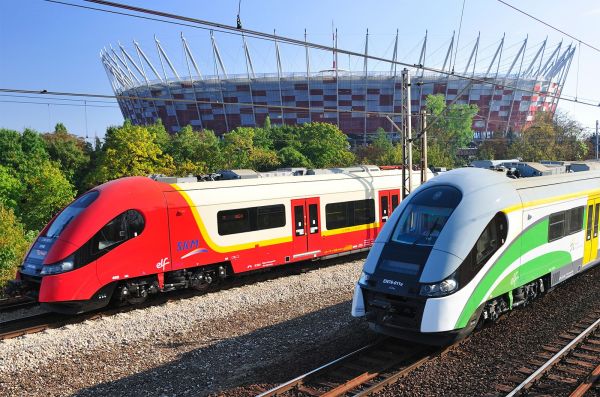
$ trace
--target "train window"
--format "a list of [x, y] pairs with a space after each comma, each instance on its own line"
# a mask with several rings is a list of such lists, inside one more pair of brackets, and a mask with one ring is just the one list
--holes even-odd
[[297, 205], [299, 206], [294, 206], [294, 218], [295, 222], [294, 227], [296, 236], [300, 236], [305, 235], [304, 218], [304, 205]]
[[507, 229], [506, 219], [503, 213], [498, 213], [486, 227], [476, 242], [474, 249], [474, 260], [475, 266], [479, 267], [483, 265], [491, 255], [496, 252], [505, 241]]
[[391, 210], [392, 212], [395, 210], [399, 203], [399, 196], [395, 194], [394, 193], [391, 197], [391, 202], [392, 206]]
[[318, 219], [318, 208], [317, 204], [309, 204], [309, 222], [310, 234], [313, 234], [318, 233], [319, 228]]
[[217, 213], [218, 235], [227, 235], [254, 231], [282, 227], [286, 225], [285, 206], [282, 204], [276, 205], [244, 208], [231, 210], [220, 211]]
[[128, 210], [119, 215], [106, 224], [91, 240], [91, 255], [96, 256], [99, 254], [103, 254], [115, 248], [125, 241], [138, 236], [143, 231], [145, 224], [143, 216], [138, 211], [132, 210]]
[[464, 285], [470, 281], [490, 258], [506, 241], [508, 229], [508, 225], [506, 217], [503, 213], [498, 212], [485, 228], [479, 237], [464, 263], [469, 265], [462, 268], [465, 270], [460, 273], [461, 280], [460, 284]]
[[387, 221], [389, 216], [388, 211], [388, 197], [386, 196], [382, 196], [381, 199], [381, 206], [382, 222], [386, 222]]
[[328, 230], [336, 229], [372, 223], [375, 221], [375, 202], [372, 198], [366, 200], [362, 200], [333, 203], [328, 204], [325, 206], [326, 218], [326, 225]]
[[404, 210], [400, 218], [392, 235], [392, 241], [399, 243], [424, 246], [433, 246], [450, 216], [460, 201], [462, 197], [461, 193], [455, 188], [447, 186], [438, 186], [432, 188], [426, 189], [420, 192], [415, 196], [411, 198], [409, 203]]
[[566, 212], [562, 211], [557, 213], [551, 214], [549, 217], [549, 222], [548, 241], [550, 242], [562, 238], [565, 234], [565, 213]]
[[593, 230], [593, 234], [594, 238], [598, 236], [598, 227], [600, 204], [596, 204], [595, 207], [594, 223]]
[[581, 206], [582, 207], [577, 207], [566, 211], [566, 234], [572, 234], [581, 231], [583, 227], [583, 215], [585, 207]]
[[81, 196], [64, 209], [54, 220], [46, 232], [45, 237], [55, 238], [59, 236], [69, 223], [74, 219], [99, 196], [99, 191], [91, 191]]
[[593, 205], [589, 205], [588, 208], [586, 232], [586, 240], [590, 240], [592, 235], [592, 229], [593, 209]]

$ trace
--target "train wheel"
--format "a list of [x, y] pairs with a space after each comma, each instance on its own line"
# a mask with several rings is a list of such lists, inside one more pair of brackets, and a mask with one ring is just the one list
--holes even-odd
[[147, 300], [148, 296], [148, 292], [145, 286], [135, 285], [129, 283], [125, 283], [120, 285], [117, 289], [116, 295], [118, 304], [122, 306], [126, 304], [134, 305], [138, 305], [143, 303]]

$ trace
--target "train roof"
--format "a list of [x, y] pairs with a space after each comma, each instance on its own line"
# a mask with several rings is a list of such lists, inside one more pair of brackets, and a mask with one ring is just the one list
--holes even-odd
[[297, 176], [274, 176], [266, 178], [239, 179], [216, 181], [188, 182], [170, 184], [173, 190], [179, 191], [198, 190], [223, 189], [250, 186], [269, 186], [305, 183], [310, 183], [326, 181], [328, 182], [341, 181], [362, 181], [369, 180], [374, 181], [381, 178], [398, 177], [398, 186], [401, 186], [401, 171], [395, 170], [386, 170], [384, 171], [377, 171], [328, 174], [305, 175]]
[[592, 180], [593, 179], [599, 179], [598, 184], [600, 184], [600, 170], [590, 170], [588, 171], [584, 171], [572, 173], [559, 174], [526, 178], [514, 179], [509, 179], [511, 183], [517, 190], [521, 190], [567, 183]]

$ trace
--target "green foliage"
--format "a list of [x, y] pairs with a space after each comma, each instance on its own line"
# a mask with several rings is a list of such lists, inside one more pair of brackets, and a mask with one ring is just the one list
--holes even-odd
[[5, 207], [0, 201], [0, 289], [4, 286], [7, 281], [14, 279], [17, 268], [21, 263], [30, 242], [24, 231], [23, 226], [15, 215], [12, 209]]
[[24, 190], [28, 194], [23, 194], [17, 206], [17, 212], [28, 230], [39, 230], [43, 228], [53, 216], [73, 200], [75, 196], [75, 190], [61, 171], [58, 165], [48, 160], [41, 161], [35, 161], [31, 160], [24, 163], [22, 169], [22, 178]]
[[284, 148], [289, 147], [295, 148], [296, 150], [300, 150], [301, 144], [299, 140], [298, 133], [298, 126], [278, 125], [279, 126], [274, 126], [267, 130], [268, 132], [269, 138], [271, 141], [274, 149], [278, 151]]
[[[455, 166], [458, 162], [456, 158], [456, 154], [458, 149], [467, 145], [472, 139], [473, 135], [472, 126], [473, 119], [478, 111], [477, 105], [455, 104], [451, 105], [446, 111], [446, 101], [444, 95], [438, 94], [436, 95], [428, 95], [426, 101], [427, 112], [431, 115], [428, 120], [429, 124], [427, 129], [429, 150], [428, 151], [428, 163], [437, 166]], [[450, 164], [448, 165], [443, 165], [437, 161]], [[431, 150], [434, 155], [433, 158], [429, 153]], [[443, 149], [448, 153], [443, 153]]]
[[309, 160], [303, 154], [293, 147], [287, 146], [280, 149], [277, 153], [282, 168], [283, 167], [303, 167], [310, 168], [311, 164]]
[[173, 157], [177, 175], [186, 175], [191, 174], [195, 175], [213, 172], [222, 167], [223, 161], [218, 139], [212, 131], [205, 130], [198, 132], [192, 130], [191, 126], [186, 126], [173, 136], [169, 145], [168, 153]]
[[263, 126], [264, 129], [269, 130], [269, 129], [273, 127], [271, 127], [271, 122], [270, 117], [268, 114], [265, 118], [265, 120]]
[[24, 186], [23, 185], [13, 169], [0, 165], [0, 203], [6, 207], [15, 210], [22, 194]]
[[96, 183], [100, 183], [126, 176], [143, 176], [151, 174], [173, 174], [175, 169], [172, 157], [163, 153], [157, 142], [156, 132], [151, 129], [140, 126], [135, 126], [126, 121], [122, 127], [108, 129], [102, 151], [98, 159], [98, 164], [92, 179]]
[[311, 163], [315, 168], [322, 168], [342, 166], [347, 166], [355, 163], [355, 157], [353, 153], [348, 150], [349, 145], [346, 139], [346, 135], [341, 132], [337, 126], [327, 123], [320, 123], [307, 123], [297, 127], [298, 135], [298, 140], [300, 144], [300, 151]]
[[154, 141], [165, 154], [168, 151], [171, 140], [171, 136], [169, 134], [166, 130], [160, 119], [158, 119], [155, 123], [145, 127], [154, 138]]
[[375, 137], [370, 145], [360, 146], [355, 149], [355, 153], [360, 163], [366, 164], [389, 165], [394, 165], [402, 163], [402, 147], [399, 145], [394, 145], [388, 137], [388, 135], [382, 128], [378, 128], [377, 132]]
[[[275, 151], [269, 148], [271, 145], [267, 143], [268, 135], [262, 133], [263, 129], [256, 129], [244, 127], [239, 127], [229, 133], [224, 135], [222, 150], [225, 158], [225, 168], [250, 168], [259, 171], [263, 171], [275, 168], [279, 165], [279, 159]], [[261, 131], [258, 141], [262, 146], [255, 146], [255, 141], [257, 141], [256, 131]]]
[[75, 185], [79, 185], [79, 181], [82, 179], [90, 164], [90, 157], [91, 147], [83, 139], [69, 133], [63, 123], [57, 123], [54, 133], [48, 133], [41, 136], [45, 142], [46, 149], [49, 155], [50, 159], [58, 163], [61, 169], [71, 184]]
[[5, 129], [0, 129], [0, 164], [12, 168], [16, 168], [23, 160], [25, 156], [21, 146], [21, 134], [17, 131]]

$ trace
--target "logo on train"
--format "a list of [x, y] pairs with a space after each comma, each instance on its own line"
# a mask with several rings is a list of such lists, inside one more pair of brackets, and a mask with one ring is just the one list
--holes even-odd
[[401, 287], [405, 285], [400, 281], [387, 279], [385, 279], [381, 282], [384, 284], [389, 284], [395, 286], [397, 286]]
[[191, 250], [193, 250], [180, 257], [184, 259], [197, 254], [208, 252], [208, 250], [199, 246], [199, 239], [193, 240], [186, 240], [177, 242], [177, 252]]
[[156, 265], [156, 268], [159, 269], [163, 269], [168, 265], [170, 264], [168, 257], [164, 257], [166, 258], [162, 258]]

